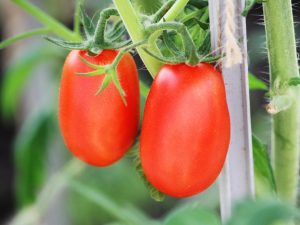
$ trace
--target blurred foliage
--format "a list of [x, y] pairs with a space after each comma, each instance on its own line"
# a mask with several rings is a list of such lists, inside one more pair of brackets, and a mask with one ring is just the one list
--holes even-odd
[[257, 201], [251, 200], [242, 202], [236, 205], [233, 212], [231, 217], [225, 225], [274, 225], [275, 222], [290, 222], [295, 219], [299, 220], [300, 216], [299, 210], [275, 199], [262, 199]]
[[188, 206], [175, 210], [168, 215], [167, 216], [163, 221], [163, 225], [197, 225], [219, 225], [221, 224], [220, 220], [217, 215], [213, 212], [205, 209], [202, 206], [196, 205], [192, 206]]
[[36, 69], [42, 65], [48, 64], [48, 65], [52, 62], [57, 62], [57, 60], [62, 60], [65, 55], [61, 49], [55, 48], [51, 48], [44, 43], [44, 46], [35, 46], [34, 48], [30, 48], [26, 49], [20, 57], [14, 60], [8, 67], [6, 71], [3, 75], [3, 79], [0, 92], [1, 100], [1, 109], [3, 116], [7, 119], [11, 119], [15, 114], [21, 98], [24, 92], [24, 87], [26, 86], [27, 82], [35, 73]]
[[16, 138], [15, 145], [15, 165], [17, 173], [15, 180], [16, 197], [17, 203], [19, 207], [23, 207], [29, 204], [34, 202], [46, 177], [46, 154], [53, 130], [53, 125], [52, 121], [53, 117], [52, 112], [45, 111], [33, 116], [32, 118], [28, 118], [27, 120], [20, 130]]
[[276, 193], [276, 185], [272, 167], [271, 166], [266, 146], [255, 136], [253, 134], [252, 138], [253, 152], [254, 164], [255, 182], [255, 186], [256, 196], [261, 197], [263, 197], [274, 194]]

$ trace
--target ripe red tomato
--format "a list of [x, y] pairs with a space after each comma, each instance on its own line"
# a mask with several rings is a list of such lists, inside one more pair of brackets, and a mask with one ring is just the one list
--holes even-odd
[[140, 147], [141, 161], [144, 172], [146, 176], [152, 185], [165, 194], [175, 197], [186, 197], [191, 196], [204, 190], [213, 183], [222, 169], [226, 156], [230, 140], [230, 121], [226, 98], [224, 83], [222, 76], [211, 64], [201, 63], [194, 67], [183, 64], [163, 66], [152, 84], [149, 95], [146, 102], [141, 133]]
[[95, 95], [99, 88], [104, 76], [94, 76], [92, 77], [80, 76], [76, 73], [84, 73], [94, 70], [80, 60], [80, 55], [93, 64], [102, 65], [110, 64], [117, 55], [117, 51], [113, 50], [105, 50], [100, 54], [96, 56], [89, 56], [86, 51], [81, 51], [73, 50], [66, 59], [63, 70], [61, 84], [59, 102], [59, 118], [60, 126], [65, 143], [72, 153], [82, 160], [92, 165], [99, 166], [107, 166], [115, 162], [122, 157], [133, 143], [137, 134], [139, 119], [139, 86], [137, 69], [134, 60], [130, 54], [125, 54], [121, 60], [117, 68], [119, 80], [126, 94], [125, 98], [127, 102], [127, 107], [123, 102], [117, 89], [112, 82], [97, 96]]

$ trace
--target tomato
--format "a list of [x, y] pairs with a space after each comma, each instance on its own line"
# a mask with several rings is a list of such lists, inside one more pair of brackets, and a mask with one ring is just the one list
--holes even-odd
[[213, 183], [222, 169], [227, 153], [230, 140], [230, 121], [226, 98], [224, 83], [221, 73], [216, 70], [211, 64], [201, 63], [194, 67], [183, 64], [173, 65], [164, 65], [159, 72], [152, 85], [146, 102], [141, 133], [140, 148], [141, 161], [144, 172], [146, 176], [152, 185], [162, 192], [170, 196], [177, 197], [188, 197], [203, 191]]
[[137, 68], [131, 54], [125, 54], [119, 64], [117, 70], [120, 83], [126, 94], [125, 98], [127, 103], [127, 107], [124, 103], [117, 89], [111, 80], [110, 84], [97, 96], [95, 95], [99, 88], [104, 76], [102, 75], [90, 77], [77, 75], [78, 72], [83, 73], [92, 71], [93, 69], [86, 65], [80, 58], [81, 56], [91, 63], [99, 65], [105, 65], [110, 64], [117, 55], [117, 51], [113, 50], [103, 50], [102, 53], [96, 56], [89, 56], [86, 51], [73, 50], [68, 56], [65, 62], [62, 75], [59, 102], [59, 121], [62, 134], [65, 143], [72, 153], [79, 158], [89, 164], [96, 166], [107, 166], [115, 162], [122, 157], [133, 143], [137, 134], [139, 119], [139, 85]]

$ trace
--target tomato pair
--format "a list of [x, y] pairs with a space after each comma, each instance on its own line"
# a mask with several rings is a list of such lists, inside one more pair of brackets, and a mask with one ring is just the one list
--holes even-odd
[[[146, 103], [141, 133], [140, 152], [142, 166], [146, 176], [155, 187], [162, 192], [175, 197], [187, 197], [195, 194], [210, 186], [219, 174], [225, 160], [230, 138], [230, 124], [223, 79], [220, 73], [210, 64], [201, 63], [194, 67], [183, 64], [163, 66], [153, 83]], [[137, 136], [139, 116], [139, 97], [138, 74], [133, 58], [128, 54], [123, 57], [118, 66], [118, 77], [126, 95], [127, 107], [123, 102], [118, 91], [112, 82], [108, 86], [98, 97], [94, 95], [103, 79], [101, 76], [89, 77], [77, 76], [78, 72], [88, 72], [92, 69], [79, 59], [80, 55], [93, 64], [104, 65], [112, 62], [118, 52], [110, 50], [105, 50], [99, 55], [94, 57], [90, 56], [84, 51], [72, 51], [66, 61], [63, 71], [60, 94], [59, 111], [60, 126], [66, 144], [75, 155], [87, 163], [98, 166], [107, 166], [121, 158], [132, 144]]]

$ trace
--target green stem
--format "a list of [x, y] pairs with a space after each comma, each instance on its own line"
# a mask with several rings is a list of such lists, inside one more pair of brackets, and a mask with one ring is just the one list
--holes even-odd
[[80, 10], [81, 10], [80, 8], [83, 1], [84, 0], [76, 0], [75, 6], [74, 17], [74, 32], [79, 35], [80, 35]]
[[189, 1], [190, 0], [177, 0], [175, 3], [165, 15], [161, 20], [161, 22], [165, 21], [169, 22], [167, 21], [173, 21], [184, 8]]
[[38, 35], [40, 35], [48, 33], [51, 30], [48, 28], [39, 28], [23, 33], [19, 34], [7, 39], [2, 42], [0, 42], [0, 49], [2, 49], [15, 42], [23, 39]]
[[154, 36], [156, 35], [155, 32], [157, 32], [165, 30], [174, 30], [180, 35], [181, 35], [184, 45], [185, 49], [185, 54], [187, 57], [187, 61], [186, 63], [190, 65], [195, 65], [199, 62], [199, 58], [197, 54], [196, 48], [192, 39], [187, 29], [183, 24], [175, 22], [166, 22], [164, 23], [160, 23], [151, 25], [147, 27], [147, 33]]
[[94, 39], [94, 43], [99, 46], [104, 44], [104, 45], [106, 44], [105, 39], [105, 32], [107, 21], [110, 17], [111, 16], [116, 15], [114, 16], [118, 16], [118, 11], [114, 9], [109, 8], [104, 10], [100, 13], [100, 19], [99, 17], [98, 23], [96, 27]]
[[[143, 24], [142, 24], [140, 19], [133, 7], [130, 0], [113, 0], [114, 3], [124, 23], [131, 38], [134, 44], [135, 43], [144, 40], [145, 36], [145, 32]], [[161, 62], [146, 53], [142, 48], [138, 47], [137, 46], [137, 50], [140, 56], [148, 70], [152, 76], [152, 77], [156, 77], [155, 76], [162, 64]]]
[[124, 54], [133, 49], [139, 47], [137, 46], [141, 46], [147, 43], [147, 42], [148, 41], [144, 40], [137, 43], [134, 43], [130, 45], [125, 47], [121, 50], [119, 52], [110, 66], [116, 70], [118, 65]]
[[[300, 146], [299, 145], [300, 130], [299, 104], [298, 100], [299, 92], [297, 87], [289, 87], [286, 92], [293, 102], [290, 108], [273, 116], [272, 131], [272, 151], [274, 167], [275, 177], [277, 185], [278, 194], [281, 199], [293, 205], [296, 205], [297, 194]], [[265, 21], [268, 53], [270, 66], [271, 83], [273, 87], [278, 80], [281, 83], [287, 82], [289, 78], [299, 76], [296, 47], [293, 17], [291, 0], [268, 0], [263, 5]]]
[[47, 27], [54, 33], [63, 38], [72, 41], [77, 41], [81, 39], [80, 35], [79, 35], [74, 32], [73, 32], [66, 27], [62, 24], [47, 14], [37, 7], [30, 3], [25, 0], [11, 0], [18, 5], [25, 11], [34, 17], [41, 23]]
[[[130, 0], [113, 0], [114, 3], [128, 31], [131, 38], [134, 43], [144, 40], [145, 36], [145, 29], [139, 17], [133, 7]], [[148, 54], [141, 47], [137, 47], [138, 52], [145, 65], [152, 76], [154, 78], [162, 65], [162, 62], [161, 62]], [[164, 17], [164, 21], [171, 21], [175, 19], [178, 14], [182, 11], [186, 4], [187, 4], [188, 0], [177, 0]], [[150, 47], [150, 51], [156, 51]]]

